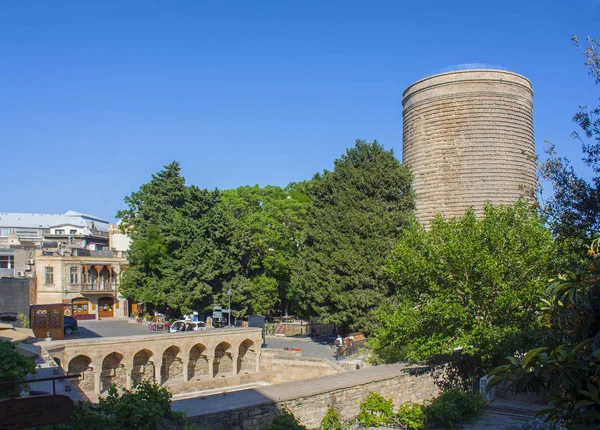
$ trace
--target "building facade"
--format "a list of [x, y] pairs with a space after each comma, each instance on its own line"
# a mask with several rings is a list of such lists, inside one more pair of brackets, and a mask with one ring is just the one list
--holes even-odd
[[118, 227], [101, 218], [72, 211], [61, 215], [48, 214], [0, 213], [0, 277], [13, 278], [30, 278], [35, 284], [35, 294], [30, 304], [65, 304], [65, 314], [82, 319], [124, 317], [128, 316], [128, 303], [119, 293], [120, 280], [127, 265], [127, 252], [129, 248], [130, 240]]
[[43, 249], [36, 251], [34, 272], [37, 284], [36, 304], [61, 303], [72, 306], [65, 312], [81, 319], [128, 317], [128, 303], [119, 293], [120, 280], [127, 265], [127, 259], [118, 252], [114, 251], [92, 251], [77, 249], [71, 249], [67, 251], [61, 247], [62, 253], [52, 252]]

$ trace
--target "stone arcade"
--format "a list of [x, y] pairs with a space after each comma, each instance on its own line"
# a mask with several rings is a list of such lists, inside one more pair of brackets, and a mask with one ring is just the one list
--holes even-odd
[[149, 378], [175, 389], [174, 391], [187, 391], [186, 386], [201, 382], [209, 382], [214, 386], [217, 378], [235, 378], [231, 382], [243, 380], [243, 376], [257, 374], [260, 368], [260, 358], [262, 341], [260, 329], [240, 329], [216, 330], [184, 333], [170, 333], [158, 335], [118, 337], [79, 340], [64, 342], [59, 341], [45, 342], [43, 347], [66, 373], [81, 373], [81, 378], [74, 383], [90, 398], [99, 396], [106, 392], [112, 383], [129, 388], [137, 382]]

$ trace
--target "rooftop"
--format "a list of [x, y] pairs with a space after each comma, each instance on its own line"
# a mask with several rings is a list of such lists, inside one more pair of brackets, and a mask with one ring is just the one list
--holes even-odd
[[13, 228], [48, 228], [59, 225], [70, 225], [84, 227], [90, 227], [90, 223], [93, 222], [95, 229], [102, 231], [108, 231], [109, 221], [93, 216], [69, 210], [64, 214], [46, 214], [24, 213], [4, 213], [0, 212], [0, 227]]

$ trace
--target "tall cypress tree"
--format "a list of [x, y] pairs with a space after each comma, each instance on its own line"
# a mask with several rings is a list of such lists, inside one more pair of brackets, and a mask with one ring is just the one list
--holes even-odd
[[414, 210], [414, 197], [411, 186], [411, 173], [395, 157], [392, 151], [387, 151], [375, 141], [371, 144], [360, 140], [335, 162], [334, 169], [315, 176], [306, 189], [313, 202], [308, 214], [306, 237], [292, 275], [292, 286], [307, 314], [315, 314], [340, 326], [348, 326], [358, 329], [368, 329], [369, 314], [390, 294], [390, 284], [383, 271], [385, 260], [402, 234], [403, 228]]

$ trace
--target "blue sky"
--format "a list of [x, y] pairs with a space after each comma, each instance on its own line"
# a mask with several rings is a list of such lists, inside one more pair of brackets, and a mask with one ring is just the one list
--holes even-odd
[[402, 157], [402, 92], [410, 83], [458, 63], [484, 63], [498, 65], [528, 77], [533, 82], [536, 149], [541, 153], [547, 138], [575, 162], [579, 159], [579, 145], [569, 137], [575, 126], [571, 118], [580, 105], [598, 105], [599, 88], [587, 74], [582, 54], [570, 41], [571, 34], [600, 37], [600, 0], [496, 1], [264, 1], [0, 1], [0, 212], [61, 213], [71, 209], [111, 219], [123, 205], [123, 199], [173, 159], [180, 162], [187, 182], [203, 188], [231, 188], [246, 184], [281, 185], [310, 178], [316, 172], [332, 168], [333, 161], [358, 139], [376, 140]]

